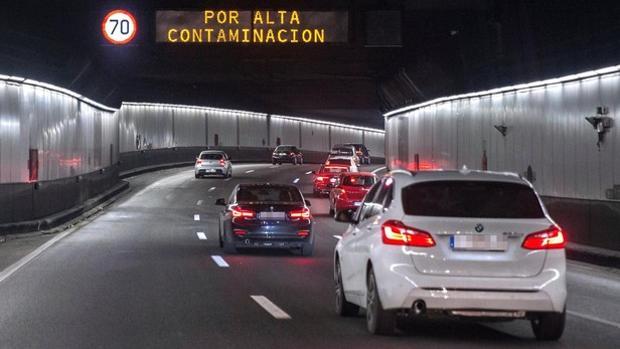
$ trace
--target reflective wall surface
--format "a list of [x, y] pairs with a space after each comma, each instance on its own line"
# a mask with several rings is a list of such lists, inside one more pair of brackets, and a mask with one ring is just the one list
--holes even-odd
[[539, 192], [544, 196], [603, 200], [620, 198], [620, 135], [617, 124], [605, 129], [598, 147], [599, 134], [585, 118], [597, 114], [597, 107], [605, 107], [610, 112], [603, 117], [615, 119], [620, 111], [620, 77], [617, 67], [546, 81], [499, 89], [482, 93], [440, 99], [433, 102], [386, 114], [386, 158], [391, 168], [424, 169], [457, 169], [464, 165], [472, 169], [480, 169], [486, 166], [489, 170], [516, 172], [531, 180]]
[[0, 183], [13, 183], [50, 180], [88, 173], [109, 166], [118, 160], [118, 117], [115, 110], [88, 100], [69, 91], [34, 81], [14, 77], [0, 76]]
[[329, 151], [332, 145], [340, 143], [366, 143], [373, 156], [383, 157], [384, 148], [384, 131], [287, 116], [193, 106], [141, 103], [123, 103], [119, 112], [120, 152], [190, 146], [229, 146], [273, 148], [281, 143], [295, 145], [305, 150], [320, 151]]

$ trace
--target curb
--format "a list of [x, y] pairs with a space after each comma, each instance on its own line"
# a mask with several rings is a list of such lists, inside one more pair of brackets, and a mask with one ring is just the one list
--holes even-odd
[[40, 219], [13, 223], [0, 224], [0, 235], [5, 235], [24, 234], [49, 230], [57, 227], [86, 213], [102, 203], [104, 203], [125, 192], [129, 189], [129, 182], [122, 181], [105, 192], [97, 196], [87, 200], [82, 204], [60, 212]]
[[620, 251], [616, 251], [569, 242], [566, 247], [566, 253], [567, 259], [580, 261], [607, 267], [620, 268]]

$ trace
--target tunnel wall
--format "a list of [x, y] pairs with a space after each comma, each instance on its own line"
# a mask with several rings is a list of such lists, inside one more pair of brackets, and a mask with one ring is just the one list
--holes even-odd
[[[597, 133], [584, 117], [595, 115], [598, 106], [608, 107], [608, 117], [615, 118], [620, 109], [620, 70], [618, 66], [555, 79], [440, 99], [408, 107], [386, 114], [386, 157], [389, 168], [422, 169], [457, 169], [464, 165], [472, 169], [481, 169], [485, 161], [489, 170], [516, 172], [530, 179], [543, 197], [550, 212], [568, 232], [571, 241], [620, 250], [620, 142], [620, 133], [616, 124], [606, 132], [599, 150]], [[495, 126], [507, 126], [505, 137]]]
[[[271, 161], [271, 151], [278, 143], [299, 145], [307, 162], [322, 162], [329, 151], [332, 128], [335, 134], [345, 133], [352, 141], [370, 133], [372, 138], [384, 137], [382, 131], [300, 118], [216, 108], [145, 103], [123, 103], [120, 109], [109, 108], [63, 88], [22, 78], [0, 75], [0, 234], [21, 223], [32, 223], [41, 228], [48, 228], [49, 216], [57, 216], [65, 211], [77, 212], [79, 207], [90, 205], [94, 197], [103, 197], [122, 186], [119, 182], [119, 173], [146, 167], [193, 162], [198, 152], [204, 149], [222, 149], [231, 155], [234, 161]], [[382, 156], [374, 161], [383, 161]]]
[[[303, 151], [305, 161], [317, 163], [325, 160], [332, 145], [340, 143], [361, 143], [366, 139], [375, 162], [384, 162], [383, 151], [384, 132], [379, 130], [287, 116], [194, 106], [124, 102], [119, 111], [119, 123], [121, 151], [121, 171], [129, 169], [134, 165], [147, 166], [170, 162], [189, 162], [194, 159], [197, 151], [209, 148], [225, 149], [236, 161], [270, 161], [271, 150], [279, 144], [289, 144], [299, 146]], [[250, 158], [245, 154], [254, 154]]]

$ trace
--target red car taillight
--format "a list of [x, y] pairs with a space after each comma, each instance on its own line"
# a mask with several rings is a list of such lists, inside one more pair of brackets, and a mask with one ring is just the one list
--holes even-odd
[[414, 228], [406, 226], [402, 222], [395, 220], [388, 220], [381, 226], [382, 234], [382, 240], [384, 244], [421, 247], [431, 247], [436, 245], [431, 235], [427, 232]]
[[310, 212], [308, 208], [304, 207], [300, 209], [296, 209], [289, 211], [289, 217], [292, 218], [310, 218]]
[[248, 219], [246, 218], [253, 218], [257, 215], [254, 211], [238, 207], [234, 207], [231, 209], [232, 215], [232, 216], [236, 218], [241, 217]]
[[527, 236], [526, 237], [523, 242], [522, 247], [526, 249], [534, 250], [539, 249], [560, 249], [564, 248], [566, 244], [566, 240], [562, 231], [558, 226], [552, 226], [547, 229], [542, 231], [532, 233]]
[[198, 165], [202, 163], [202, 160], [198, 159], [196, 161], [196, 165]]
[[221, 159], [219, 161], [220, 166], [224, 166], [225, 164], [225, 160]]

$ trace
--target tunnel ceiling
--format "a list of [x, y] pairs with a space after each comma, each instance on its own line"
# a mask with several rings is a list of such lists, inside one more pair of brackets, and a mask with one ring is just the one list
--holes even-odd
[[[4, 4], [0, 19], [0, 73], [24, 76], [60, 85], [112, 106], [118, 106], [121, 101], [146, 101], [206, 105], [313, 117], [382, 127], [381, 112], [406, 104], [448, 94], [544, 78], [619, 62], [620, 25], [611, 17], [619, 11], [591, 11], [587, 1], [510, 2], [485, 0], [351, 1], [264, 1], [260, 6], [248, 1], [210, 1], [208, 7], [229, 9], [284, 8], [306, 10], [348, 10], [351, 22], [348, 43], [318, 47], [203, 45], [173, 46], [154, 43], [154, 12], [159, 9], [204, 9], [205, 2], [193, 1], [46, 1], [15, 1], [12, 5]], [[374, 10], [399, 10], [402, 15], [402, 47], [365, 47], [365, 13]], [[99, 29], [101, 19], [107, 10], [125, 7], [137, 16], [141, 28], [135, 44], [129, 47], [112, 47], [103, 43]]]

